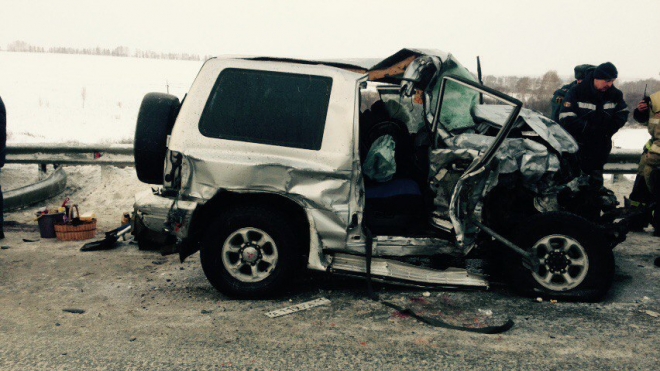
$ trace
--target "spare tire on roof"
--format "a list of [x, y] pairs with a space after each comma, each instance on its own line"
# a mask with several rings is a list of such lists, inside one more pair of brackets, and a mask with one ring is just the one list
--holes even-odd
[[180, 108], [179, 99], [175, 96], [163, 93], [148, 93], [144, 97], [139, 110], [134, 141], [134, 154], [136, 171], [140, 181], [150, 184], [162, 184], [164, 175], [164, 162], [167, 148], [166, 143], [167, 137], [171, 132]]

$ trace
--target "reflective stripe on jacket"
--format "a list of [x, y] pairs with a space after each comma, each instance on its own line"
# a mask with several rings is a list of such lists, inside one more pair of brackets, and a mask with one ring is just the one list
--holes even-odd
[[601, 169], [606, 162], [612, 145], [611, 138], [627, 121], [629, 112], [621, 91], [613, 86], [605, 92], [599, 92], [594, 87], [593, 73], [589, 73], [582, 82], [571, 89], [567, 94], [560, 112], [559, 119], [560, 124], [575, 138], [579, 145], [584, 169]]
[[660, 166], [660, 91], [651, 95], [651, 104], [649, 108], [650, 116], [648, 123], [648, 130], [651, 135], [651, 139], [649, 142], [647, 164], [654, 167]]

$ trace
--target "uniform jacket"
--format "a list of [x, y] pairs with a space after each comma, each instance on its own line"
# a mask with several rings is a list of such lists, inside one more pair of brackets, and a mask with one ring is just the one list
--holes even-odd
[[564, 85], [560, 88], [555, 91], [553, 95], [551, 103], [552, 111], [550, 118], [554, 121], [559, 122], [559, 115], [562, 105], [564, 99], [568, 91], [573, 87], [578, 84], [576, 80], [568, 84]]
[[645, 163], [653, 167], [660, 167], [660, 91], [651, 95], [650, 98], [651, 102], [647, 111], [641, 112], [636, 108], [634, 112], [634, 118], [639, 122], [648, 126], [648, 131], [651, 136], [651, 138], [645, 147], [645, 151], [647, 154], [644, 160]]
[[0, 97], [0, 168], [4, 167], [5, 162], [6, 150], [6, 141], [7, 137], [6, 132], [6, 110], [3, 102]]
[[595, 89], [593, 84], [594, 80], [593, 73], [589, 73], [581, 83], [570, 89], [565, 98], [559, 116], [559, 123], [575, 138], [579, 145], [583, 170], [602, 170], [612, 147], [611, 137], [626, 123], [629, 112], [621, 91], [613, 86], [605, 92], [600, 92]]

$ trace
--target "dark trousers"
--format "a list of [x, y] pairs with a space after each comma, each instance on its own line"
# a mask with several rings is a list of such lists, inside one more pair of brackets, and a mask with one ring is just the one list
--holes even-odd
[[0, 232], [3, 232], [4, 220], [4, 201], [2, 193], [2, 189], [0, 185]]
[[643, 175], [637, 174], [635, 178], [634, 184], [631, 192], [629, 198], [632, 202], [633, 201], [644, 204], [648, 204], [653, 201], [653, 197], [647, 186], [646, 182]]
[[650, 184], [649, 190], [652, 196], [655, 203], [653, 219], [651, 223], [657, 232], [660, 231], [660, 167], [655, 167], [651, 172], [648, 180], [649, 186]]

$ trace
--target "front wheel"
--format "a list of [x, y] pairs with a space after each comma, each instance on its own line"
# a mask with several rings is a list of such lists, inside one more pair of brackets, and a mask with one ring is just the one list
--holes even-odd
[[254, 207], [244, 207], [230, 210], [217, 217], [208, 228], [203, 239], [200, 254], [201, 263], [206, 276], [215, 288], [227, 295], [245, 298], [257, 298], [271, 296], [281, 290], [289, 279], [301, 256], [301, 250], [292, 225], [285, 216], [266, 208]]
[[582, 218], [571, 214], [560, 212], [554, 212], [537, 215], [517, 228], [514, 243], [531, 253], [531, 257], [538, 267], [534, 272], [520, 267], [515, 269], [513, 285], [527, 293], [539, 293], [551, 298], [590, 301], [598, 300], [606, 294], [612, 283], [614, 272], [614, 257], [610, 246], [597, 226]]

